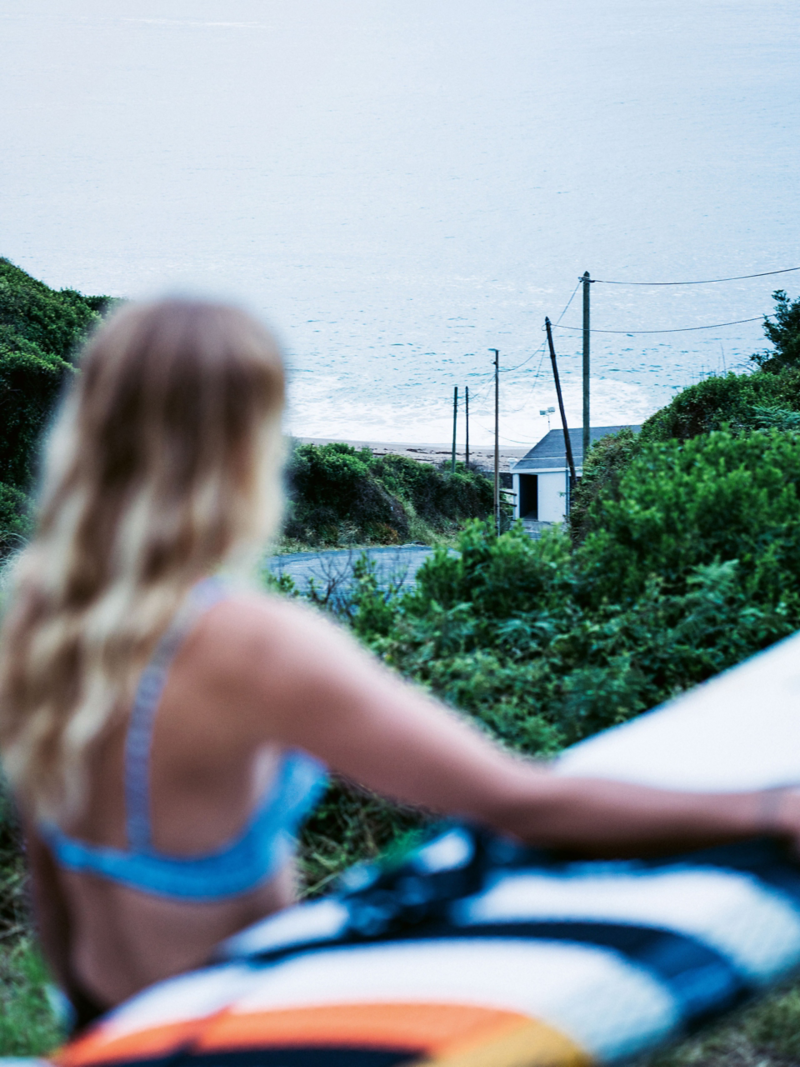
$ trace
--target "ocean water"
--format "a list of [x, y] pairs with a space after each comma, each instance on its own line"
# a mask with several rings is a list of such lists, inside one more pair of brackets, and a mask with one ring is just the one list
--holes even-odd
[[[533, 443], [548, 426], [538, 411], [556, 403], [541, 329], [545, 314], [557, 321], [584, 269], [599, 279], [648, 281], [714, 278], [800, 266], [800, 4], [791, 0], [417, 0], [0, 0], [0, 253], [52, 285], [136, 297], [166, 290], [199, 291], [235, 297], [267, 317], [282, 337], [291, 367], [289, 427], [296, 435], [439, 442], [450, 438], [453, 387], [470, 387], [473, 442], [490, 441], [493, 406], [490, 346], [501, 349], [501, 434], [504, 444]], [[742, 366], [764, 342], [759, 320], [714, 331], [592, 335], [592, 408], [594, 424], [638, 421], [700, 376]], [[654, 288], [593, 285], [592, 326], [624, 331], [672, 329], [756, 317], [771, 309], [773, 288], [800, 293], [800, 272], [718, 285]], [[580, 421], [580, 332], [558, 328], [556, 337], [570, 422]], [[580, 291], [560, 320], [562, 326], [580, 326]]]

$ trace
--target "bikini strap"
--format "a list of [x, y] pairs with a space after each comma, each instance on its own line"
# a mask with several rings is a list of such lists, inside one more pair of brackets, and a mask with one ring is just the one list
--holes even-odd
[[155, 717], [171, 664], [186, 637], [201, 615], [229, 595], [229, 591], [219, 579], [211, 577], [203, 580], [193, 586], [176, 616], [158, 643], [154, 653], [141, 675], [132, 706], [125, 746], [124, 777], [126, 812], [126, 829], [129, 847], [136, 851], [149, 851], [152, 847], [152, 835], [150, 813], [150, 760]]

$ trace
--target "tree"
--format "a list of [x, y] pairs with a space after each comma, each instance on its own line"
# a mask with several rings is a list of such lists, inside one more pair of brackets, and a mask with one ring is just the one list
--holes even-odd
[[751, 359], [761, 367], [776, 372], [788, 367], [800, 364], [800, 298], [790, 301], [786, 292], [781, 289], [772, 293], [775, 303], [774, 322], [765, 316], [764, 333], [774, 346], [774, 351], [766, 351], [754, 354]]

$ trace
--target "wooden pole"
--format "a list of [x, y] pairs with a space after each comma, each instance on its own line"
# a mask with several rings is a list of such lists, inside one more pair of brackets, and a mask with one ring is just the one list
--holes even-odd
[[583, 463], [586, 463], [590, 446], [590, 287], [591, 281], [589, 272], [585, 271], [582, 277], [583, 291], [583, 430], [582, 438], [583, 454]]
[[499, 537], [500, 531], [499, 453], [499, 349], [490, 349], [495, 355], [494, 365], [495, 369], [495, 396], [494, 469], [494, 505], [496, 532]]
[[451, 468], [451, 473], [454, 474], [456, 469], [456, 445], [457, 423], [458, 389], [457, 385], [454, 388], [453, 413], [453, 430], [452, 445]]
[[562, 395], [557, 366], [556, 355], [553, 343], [550, 319], [546, 316], [545, 323], [553, 372], [564, 436], [566, 453], [570, 474], [570, 496], [574, 490], [576, 482], [576, 474], [571, 444]]
[[465, 411], [466, 433], [466, 455], [465, 462], [467, 470], [469, 469], [469, 392], [468, 387], [465, 387]]

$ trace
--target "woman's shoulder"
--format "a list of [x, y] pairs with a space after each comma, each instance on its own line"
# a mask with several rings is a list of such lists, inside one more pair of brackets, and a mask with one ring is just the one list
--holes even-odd
[[209, 708], [223, 704], [230, 710], [226, 721], [240, 736], [262, 741], [266, 735], [281, 738], [284, 725], [305, 714], [308, 708], [319, 708], [330, 703], [335, 694], [361, 684], [377, 668], [352, 637], [317, 610], [274, 595], [234, 591], [208, 610], [186, 643], [185, 654], [179, 667], [192, 690]]
[[354, 639], [341, 628], [325, 618], [319, 610], [273, 594], [246, 590], [233, 590], [208, 611], [197, 628], [194, 642], [198, 656], [205, 662], [223, 666], [226, 674], [244, 671], [249, 675], [257, 668], [284, 671], [293, 667], [313, 674], [315, 666], [361, 654]]

